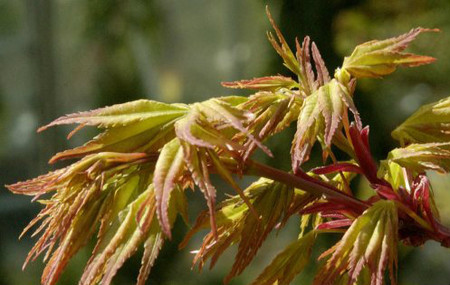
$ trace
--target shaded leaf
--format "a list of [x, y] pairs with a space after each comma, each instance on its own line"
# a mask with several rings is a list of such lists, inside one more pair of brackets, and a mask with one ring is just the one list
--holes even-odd
[[[39, 195], [48, 191], [57, 191], [50, 199], [42, 201], [46, 206], [37, 217], [29, 225], [26, 230], [40, 222], [42, 223], [32, 235], [42, 234], [29, 254], [25, 264], [34, 259], [46, 250], [45, 261], [51, 256], [43, 272], [42, 279], [42, 284], [55, 284], [69, 260], [80, 248], [84, 246], [97, 229], [97, 225], [103, 218], [125, 206], [135, 191], [139, 191], [137, 185], [139, 178], [150, 170], [148, 165], [138, 160], [123, 160], [131, 154], [100, 154], [89, 156], [72, 166], [65, 168], [65, 172], [42, 185], [32, 181], [31, 188], [29, 183], [25, 183], [18, 186], [20, 190], [26, 192], [32, 188]], [[112, 197], [116, 197], [117, 204], [111, 202]], [[40, 191], [36, 191], [35, 185], [41, 187]]]
[[287, 246], [284, 250], [277, 255], [251, 285], [270, 285], [274, 284], [283, 285], [289, 285], [296, 275], [300, 273], [308, 263], [310, 260], [312, 250], [316, 237], [315, 231], [311, 231], [296, 241]]

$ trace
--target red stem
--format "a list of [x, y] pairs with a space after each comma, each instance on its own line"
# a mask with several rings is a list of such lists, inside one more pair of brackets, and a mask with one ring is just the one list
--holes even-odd
[[281, 182], [299, 189], [319, 197], [323, 195], [328, 199], [345, 204], [358, 212], [362, 212], [371, 205], [345, 193], [330, 185], [329, 185], [322, 181], [306, 175], [306, 174], [301, 177], [289, 173], [269, 166], [255, 161], [249, 160], [248, 163], [249, 169], [247, 174], [252, 175], [265, 177], [277, 181]]

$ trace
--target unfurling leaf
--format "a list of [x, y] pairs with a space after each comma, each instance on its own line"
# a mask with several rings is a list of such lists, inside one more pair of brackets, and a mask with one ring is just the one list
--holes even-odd
[[[214, 167], [222, 177], [234, 187], [240, 193], [240, 188], [234, 183], [230, 173], [228, 173], [227, 168], [220, 160], [220, 154], [223, 153], [234, 159], [238, 164], [243, 162], [245, 148], [237, 141], [233, 140], [234, 135], [243, 135], [269, 154], [271, 152], [255, 138], [245, 126], [253, 116], [250, 112], [236, 108], [227, 102], [227, 97], [224, 98], [212, 99], [201, 103], [197, 103], [191, 106], [189, 112], [186, 116], [175, 123], [175, 131], [183, 150], [183, 156], [185, 163], [191, 174], [193, 181], [201, 190], [204, 194], [208, 204], [213, 235], [216, 235], [216, 230], [214, 212], [215, 205], [216, 189], [210, 181], [210, 168]], [[243, 194], [239, 194], [247, 201]]]
[[297, 131], [293, 142], [291, 151], [292, 161], [292, 166], [295, 172], [298, 170], [302, 163], [309, 159], [309, 154], [318, 136], [322, 136], [326, 145], [330, 146], [333, 138], [340, 125], [343, 116], [347, 109], [353, 112], [358, 123], [360, 126], [359, 115], [345, 86], [334, 79], [328, 83], [321, 87], [311, 95], [305, 99], [297, 122]]
[[291, 78], [278, 75], [280, 76], [271, 76], [259, 78], [255, 78], [250, 80], [244, 80], [232, 82], [222, 82], [222, 86], [229, 88], [250, 89], [262, 91], [275, 91], [281, 88], [285, 88], [290, 89], [294, 87], [298, 87], [298, 83]]
[[185, 164], [183, 150], [178, 139], [174, 139], [163, 147], [155, 166], [153, 182], [155, 190], [157, 205], [156, 211], [163, 231], [171, 239], [170, 224], [168, 214], [168, 205], [171, 193], [180, 181], [180, 177], [184, 169]]
[[[214, 239], [213, 234], [209, 233], [203, 240], [203, 244], [197, 253], [194, 259], [194, 263], [198, 263], [200, 268], [202, 268], [207, 259], [211, 258], [211, 266], [212, 268], [224, 251], [233, 244], [239, 243], [237, 255], [231, 271], [225, 279], [226, 282], [243, 271], [251, 261], [267, 236], [279, 222], [286, 218], [285, 215], [295, 213], [295, 211], [289, 211], [295, 196], [293, 189], [277, 182], [266, 179], [260, 179], [248, 187], [244, 192], [250, 201], [255, 210], [260, 216], [258, 220], [250, 211], [248, 207], [239, 196], [235, 196], [221, 203], [216, 211], [217, 234], [218, 238]], [[203, 212], [197, 220], [193, 228], [188, 234], [181, 246], [185, 246], [189, 238], [198, 231], [207, 227], [209, 216], [208, 212]]]
[[[267, 138], [275, 134], [280, 132], [289, 126], [292, 122], [296, 120], [300, 111], [300, 108], [303, 101], [300, 96], [298, 96], [281, 91], [275, 92], [259, 92], [249, 97], [249, 100], [239, 105], [238, 108], [249, 111], [256, 116], [248, 125], [249, 132], [259, 141], [263, 141]], [[257, 146], [253, 140], [246, 138], [244, 134], [241, 134], [244, 140], [243, 144], [245, 148], [245, 152], [244, 159], [250, 156], [256, 148]], [[237, 137], [238, 140], [242, 138]]]
[[389, 271], [391, 284], [396, 284], [397, 251], [398, 235], [398, 221], [397, 210], [395, 202], [382, 200], [377, 202], [356, 219], [338, 243], [323, 254], [322, 257], [332, 254], [331, 256], [318, 272], [314, 281], [313, 285], [323, 285], [332, 284], [341, 275], [348, 274], [350, 284], [355, 283], [364, 267], [368, 268], [371, 274], [371, 285], [382, 285], [386, 269]]
[[356, 47], [352, 54], [344, 59], [343, 68], [356, 78], [371, 77], [380, 77], [394, 72], [398, 66], [412, 67], [431, 63], [436, 59], [426, 56], [422, 56], [403, 52], [408, 46], [410, 42], [414, 40], [420, 33], [424, 32], [439, 31], [435, 29], [414, 28], [409, 32], [400, 36], [384, 40], [375, 40], [364, 43]]
[[[97, 230], [98, 241], [91, 258], [86, 267], [80, 284], [91, 285], [101, 282], [108, 285], [117, 271], [130, 256], [143, 244], [145, 248], [138, 284], [144, 284], [154, 260], [162, 245], [164, 237], [155, 215], [156, 203], [152, 180], [152, 174], [154, 170], [154, 162], [148, 161], [145, 154], [101, 153], [87, 156], [73, 165], [39, 178], [9, 186], [11, 190], [20, 193], [39, 196], [48, 192], [56, 191], [50, 199], [39, 201], [46, 206], [24, 231], [28, 230], [39, 222], [42, 223], [32, 235], [42, 234], [30, 253], [24, 265], [46, 251], [44, 259], [47, 263], [42, 276], [42, 284], [51, 285], [55, 284], [68, 262], [90, 239]], [[184, 212], [185, 202], [183, 202], [181, 191], [176, 191], [169, 203], [169, 225], [173, 224], [176, 214]]]
[[450, 141], [450, 96], [437, 102], [435, 102], [425, 105], [420, 108], [412, 115], [392, 132], [392, 136], [403, 145], [411, 143], [423, 143], [446, 142]]
[[406, 168], [411, 172], [422, 173], [427, 170], [433, 170], [445, 173], [450, 171], [450, 143], [429, 143], [427, 144], [411, 144], [403, 148], [396, 148], [389, 153], [387, 159], [382, 162], [382, 167], [381, 171], [387, 170], [390, 166], [386, 165], [394, 163]]
[[267, 35], [270, 42], [276, 51], [282, 58], [285, 66], [295, 74], [301, 77], [301, 68], [299, 62], [287, 43], [281, 32], [275, 22], [267, 6], [266, 9], [266, 13], [272, 26], [275, 31], [278, 41], [275, 38], [271, 32], [268, 32]]
[[317, 235], [315, 231], [310, 231], [308, 233], [289, 245], [281, 252], [274, 259], [257, 278], [251, 285], [270, 285], [274, 284], [281, 285], [289, 285], [296, 275], [300, 273], [308, 263], [310, 259], [313, 246]]

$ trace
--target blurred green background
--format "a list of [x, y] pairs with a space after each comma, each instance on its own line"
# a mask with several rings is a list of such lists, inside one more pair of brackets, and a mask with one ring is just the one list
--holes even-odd
[[[121, 0], [0, 0], [0, 157], [1, 185], [34, 177], [58, 166], [50, 166], [46, 163], [52, 153], [83, 143], [94, 131], [81, 133], [68, 141], [64, 139], [69, 129], [63, 127], [36, 134], [36, 128], [64, 114], [142, 98], [171, 102], [191, 102], [233, 93], [222, 88], [219, 82], [287, 72], [266, 39], [265, 31], [270, 29], [264, 10], [267, 3], [288, 41], [292, 44], [295, 37], [309, 35], [317, 44], [330, 70], [334, 70], [356, 44], [372, 39], [381, 39], [409, 31], [412, 27], [421, 26], [442, 29], [441, 33], [421, 36], [412, 46], [412, 51], [437, 57], [438, 61], [432, 65], [408, 70], [401, 69], [385, 80], [364, 80], [359, 82], [355, 100], [365, 124], [371, 125], [371, 143], [375, 154], [382, 159], [395, 144], [389, 133], [419, 106], [450, 95], [450, 53], [450, 0], [413, 0], [409, 1], [375, 0], [285, 0], [279, 1], [243, 0]], [[34, 240], [28, 236], [19, 242], [16, 237], [41, 207], [30, 203], [30, 197], [14, 196], [3, 188], [0, 194], [0, 285], [38, 284], [43, 265], [40, 258], [22, 273], [21, 266]], [[219, 284], [231, 267], [233, 250], [226, 254], [215, 269], [198, 274], [190, 271], [191, 251], [200, 245], [201, 236], [196, 237], [184, 251], [178, 252], [177, 245], [187, 228], [179, 222], [176, 227], [176, 239], [171, 243], [167, 243], [150, 276], [148, 284]], [[402, 285], [429, 284], [448, 285], [450, 281], [450, 251], [433, 242], [428, 242], [424, 247], [415, 249], [402, 247], [399, 263], [399, 280]], [[288, 242], [295, 238], [298, 230], [298, 221], [294, 220], [276, 236], [272, 235], [245, 273], [231, 284], [248, 284]], [[444, 222], [450, 226], [450, 178], [432, 173], [435, 191]], [[278, 158], [267, 162], [286, 169], [290, 164], [286, 146], [291, 141], [292, 129], [267, 142]], [[78, 254], [70, 264], [59, 284], [76, 284], [90, 251], [89, 247]], [[140, 262], [138, 256], [129, 261], [119, 273], [114, 284], [134, 284]], [[313, 259], [305, 273], [295, 280], [293, 284], [310, 284], [315, 264]], [[191, 208], [193, 218], [205, 204], [200, 195], [193, 194]], [[324, 240], [317, 245], [318, 250], [330, 245], [332, 241]], [[358, 186], [365, 189], [364, 180]]]

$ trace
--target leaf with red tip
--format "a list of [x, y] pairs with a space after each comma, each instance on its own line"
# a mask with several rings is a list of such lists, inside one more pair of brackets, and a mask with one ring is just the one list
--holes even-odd
[[210, 172], [208, 166], [206, 150], [193, 145], [191, 145], [181, 140], [182, 149], [183, 147], [184, 160], [191, 174], [192, 178], [194, 182], [200, 189], [203, 193], [205, 197], [209, 209], [211, 228], [213, 235], [217, 237], [217, 229], [215, 215], [216, 189], [212, 183], [210, 179]]
[[339, 242], [319, 257], [321, 258], [331, 254], [331, 256], [319, 271], [314, 280], [314, 285], [333, 284], [336, 279], [344, 274], [348, 274], [350, 284], [356, 282], [363, 268], [366, 267], [371, 272], [372, 285], [382, 285], [384, 280], [385, 272], [388, 269], [390, 278], [391, 284], [396, 284], [397, 247], [398, 239], [398, 220], [396, 204], [392, 201], [381, 200], [368, 209], [359, 217], [355, 220]]
[[162, 149], [155, 166], [153, 182], [155, 189], [155, 193], [157, 204], [156, 212], [157, 212], [161, 227], [163, 231], [170, 240], [171, 238], [170, 223], [168, 213], [168, 205], [170, 197], [170, 194], [175, 187], [177, 182], [181, 180], [180, 177], [182, 174], [185, 166], [183, 150], [178, 139], [174, 139], [165, 145]]
[[[217, 231], [217, 239], [210, 233], [204, 238], [203, 245], [198, 251], [194, 259], [194, 263], [199, 263], [200, 268], [203, 266], [207, 259], [211, 258], [211, 268], [216, 262], [225, 250], [233, 244], [239, 243], [238, 252], [231, 271], [224, 281], [227, 282], [233, 277], [241, 273], [247, 266], [253, 258], [267, 236], [286, 215], [296, 213], [288, 210], [292, 202], [295, 195], [293, 190], [279, 183], [267, 179], [261, 178], [244, 190], [245, 195], [252, 204], [256, 211], [260, 216], [259, 220], [252, 214], [249, 208], [239, 196], [235, 196], [221, 203], [216, 211]], [[186, 245], [187, 241], [192, 235], [208, 226], [208, 220], [210, 216], [207, 212], [203, 212], [197, 220], [193, 228], [188, 234], [182, 246]]]
[[315, 43], [313, 41], [312, 46], [312, 53], [316, 68], [317, 76], [317, 86], [321, 86], [329, 82], [331, 79], [329, 75], [328, 69], [327, 69], [318, 49]]
[[436, 60], [434, 58], [426, 56], [421, 56], [409, 53], [404, 53], [403, 50], [406, 49], [410, 42], [414, 40], [421, 32], [435, 32], [439, 30], [433, 29], [415, 28], [409, 32], [400, 36], [380, 41], [378, 40], [370, 41], [362, 44], [356, 47], [352, 54], [344, 59], [343, 69], [347, 70], [352, 75], [357, 78], [370, 77], [380, 77], [394, 72], [398, 66], [412, 67], [431, 63]]
[[291, 150], [292, 164], [294, 171], [298, 170], [302, 163], [309, 159], [309, 154], [318, 136], [324, 136], [324, 141], [326, 146], [330, 146], [335, 133], [340, 125], [344, 113], [347, 107], [359, 117], [358, 113], [353, 108], [352, 100], [346, 88], [340, 83], [334, 79], [328, 83], [321, 87], [311, 95], [305, 99], [297, 123], [297, 131], [295, 135]]
[[256, 78], [249, 80], [243, 80], [231, 82], [222, 82], [222, 86], [229, 88], [242, 89], [248, 89], [264, 91], [275, 91], [281, 88], [285, 88], [290, 89], [296, 87], [298, 87], [298, 83], [289, 77], [279, 75], [277, 76], [271, 76]]
[[[269, 137], [282, 131], [288, 127], [291, 123], [297, 119], [302, 102], [301, 98], [292, 94], [287, 94], [283, 92], [259, 92], [250, 96], [248, 101], [247, 101], [237, 107], [252, 112], [255, 117], [247, 126], [249, 132], [253, 134], [254, 138], [258, 141], [263, 141]], [[253, 153], [257, 146], [257, 144], [252, 140], [244, 136], [244, 134], [241, 134], [236, 137], [237, 140], [242, 140], [245, 148], [244, 160]]]
[[289, 47], [281, 32], [275, 22], [267, 6], [266, 7], [266, 13], [272, 26], [275, 31], [278, 41], [275, 38], [272, 33], [268, 32], [267, 35], [270, 42], [279, 55], [282, 57], [285, 66], [290, 70], [297, 75], [300, 75], [300, 68], [299, 63], [296, 58], [292, 51]]
[[119, 104], [90, 111], [71, 114], [59, 118], [49, 124], [38, 129], [38, 132], [45, 130], [50, 127], [58, 125], [75, 124], [81, 124], [85, 125], [98, 126], [101, 128], [110, 128], [122, 126], [125, 126], [142, 121], [148, 120], [152, 122], [153, 126], [156, 126], [162, 123], [183, 115], [188, 110], [185, 106], [174, 104], [167, 104], [149, 100], [142, 99], [126, 103]]
[[314, 92], [319, 87], [318, 83], [315, 78], [311, 63], [310, 52], [310, 40], [309, 36], [305, 36], [303, 40], [302, 45], [299, 44], [298, 39], [296, 39], [296, 54], [297, 60], [300, 64], [300, 69], [299, 80], [301, 84], [300, 88], [304, 93], [307, 96]]

